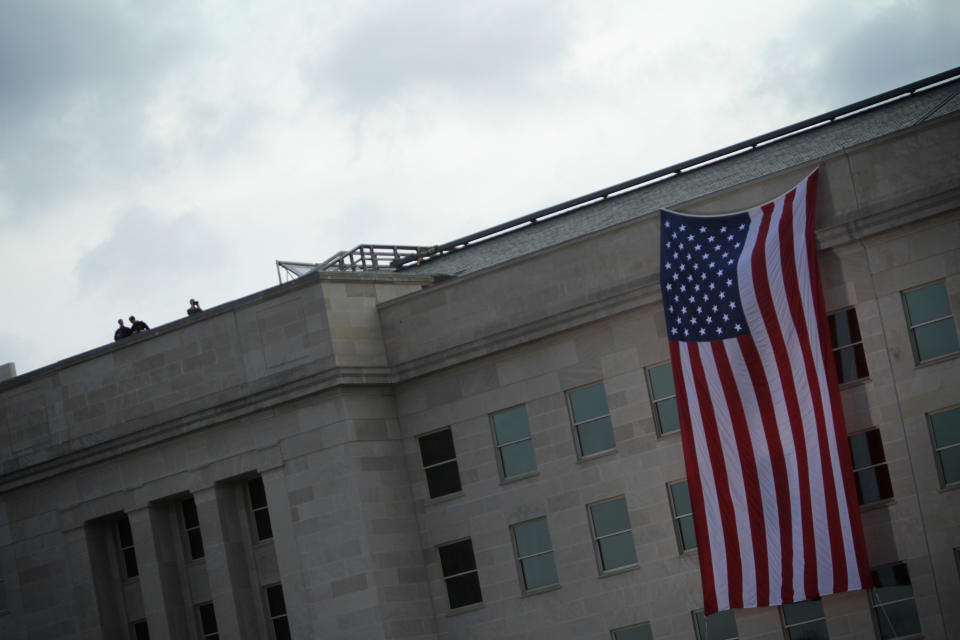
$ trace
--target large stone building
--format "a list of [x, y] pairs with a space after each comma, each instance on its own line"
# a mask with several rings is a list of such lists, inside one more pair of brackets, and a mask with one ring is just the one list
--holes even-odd
[[745, 210], [787, 191], [816, 166], [820, 169], [817, 240], [869, 555], [879, 587], [797, 605], [733, 611], [707, 620], [710, 639], [960, 637], [960, 363], [955, 315], [960, 306], [960, 72], [956, 71], [504, 225], [387, 265], [363, 247], [339, 257], [281, 285], [0, 383], [0, 636], [6, 640], [123, 638], [558, 639], [687, 639], [701, 636], [702, 599], [658, 283], [658, 208], [707, 213]]

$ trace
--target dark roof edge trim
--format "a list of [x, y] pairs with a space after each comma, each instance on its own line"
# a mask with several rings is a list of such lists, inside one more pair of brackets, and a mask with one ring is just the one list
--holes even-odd
[[846, 116], [854, 115], [915, 93], [960, 78], [960, 66], [802, 121], [641, 176], [619, 183], [496, 225], [432, 248], [430, 256], [402, 257], [394, 260], [391, 266], [398, 269], [410, 263], [418, 263], [444, 255], [539, 222], [548, 218], [571, 212], [589, 203], [633, 190], [654, 182], [658, 182], [707, 165], [730, 156], [737, 155], [800, 132], [828, 124]]

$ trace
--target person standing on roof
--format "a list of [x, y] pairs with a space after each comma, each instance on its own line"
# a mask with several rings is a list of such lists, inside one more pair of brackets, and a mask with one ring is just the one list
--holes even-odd
[[117, 341], [130, 336], [133, 332], [129, 327], [125, 326], [122, 318], [118, 320], [119, 326], [114, 335], [114, 340]]
[[144, 321], [136, 319], [132, 314], [129, 318], [131, 325], [130, 330], [134, 333], [143, 333], [148, 331], [149, 327]]
[[189, 299], [190, 306], [187, 311], [187, 315], [193, 315], [201, 312], [202, 310], [199, 303], [196, 299]]

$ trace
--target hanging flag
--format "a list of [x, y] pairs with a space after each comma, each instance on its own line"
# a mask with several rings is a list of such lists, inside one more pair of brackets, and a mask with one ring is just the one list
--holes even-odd
[[708, 216], [661, 212], [661, 283], [702, 577], [705, 614], [732, 608], [771, 606], [871, 586], [842, 411], [826, 323], [814, 241], [814, 214], [817, 178], [815, 171], [794, 189], [773, 201], [743, 213]]

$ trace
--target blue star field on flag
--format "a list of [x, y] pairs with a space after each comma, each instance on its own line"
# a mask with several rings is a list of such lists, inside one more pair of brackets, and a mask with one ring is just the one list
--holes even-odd
[[713, 217], [694, 217], [662, 211], [661, 277], [669, 339], [687, 342], [700, 342], [726, 339], [749, 333], [740, 298], [737, 275], [737, 262], [743, 250], [750, 223], [749, 215], [745, 213]]

